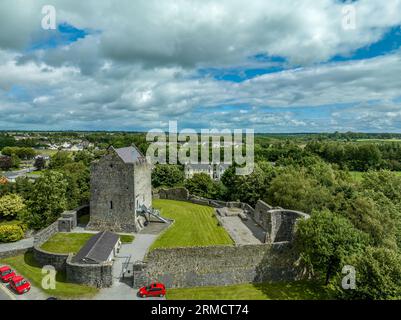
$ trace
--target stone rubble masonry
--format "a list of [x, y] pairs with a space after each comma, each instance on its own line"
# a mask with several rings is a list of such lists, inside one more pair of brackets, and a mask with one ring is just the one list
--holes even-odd
[[107, 230], [117, 232], [138, 232], [141, 228], [138, 221], [136, 211], [142, 204], [149, 208], [152, 203], [151, 180], [151, 172], [150, 165], [145, 161], [138, 161], [134, 163], [125, 163], [112, 148], [108, 153], [99, 160], [91, 164], [91, 179], [90, 184], [91, 188], [90, 207], [90, 221], [87, 228], [91, 230]]
[[266, 232], [266, 237], [265, 242], [270, 243], [283, 242], [287, 241], [291, 242], [294, 236], [296, 223], [301, 219], [306, 219], [310, 216], [302, 212], [280, 208], [275, 208], [267, 204], [263, 201], [259, 200], [254, 208], [247, 203], [237, 202], [225, 202], [217, 200], [207, 199], [196, 196], [190, 195], [186, 188], [174, 188], [170, 189], [160, 189], [156, 194], [161, 199], [166, 199], [182, 201], [188, 201], [196, 204], [212, 206], [218, 210], [222, 208], [236, 208], [241, 209], [246, 213], [251, 216], [253, 220], [263, 228]]
[[55, 234], [59, 232], [58, 226], [59, 228], [59, 223], [60, 222], [56, 221], [50, 225], [39, 232], [34, 236], [34, 246], [35, 246], [39, 247]]
[[163, 199], [167, 199], [174, 200], [185, 201], [189, 199], [189, 193], [187, 189], [185, 188], [180, 188], [162, 189], [164, 188], [157, 190], [159, 191], [154, 194], [157, 194], [156, 198]]
[[42, 249], [38, 246], [34, 246], [33, 251], [34, 257], [36, 261], [41, 267], [49, 265], [54, 267], [57, 271], [65, 271], [66, 265], [66, 261], [68, 257], [68, 254], [61, 254], [48, 252]]
[[112, 286], [113, 282], [113, 276], [112, 272], [113, 262], [107, 262], [99, 264], [80, 264], [71, 262], [73, 256], [71, 253], [66, 260], [66, 277], [68, 282], [86, 285], [90, 286], [94, 286], [98, 288], [103, 288]]
[[170, 288], [179, 288], [203, 286], [221, 286], [245, 283], [254, 283], [297, 280], [300, 276], [301, 272], [296, 265], [297, 256], [289, 243], [250, 245], [238, 246], [217, 246], [182, 248], [157, 249], [150, 252], [146, 257], [146, 261], [134, 264], [133, 271], [133, 282], [135, 288], [148, 284], [153, 281], [160, 281]]

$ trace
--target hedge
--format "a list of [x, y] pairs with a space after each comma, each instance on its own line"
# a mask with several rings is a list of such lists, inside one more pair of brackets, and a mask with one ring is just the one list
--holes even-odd
[[0, 225], [0, 242], [6, 242], [4, 243], [10, 242], [14, 242], [20, 240], [25, 237], [24, 236], [24, 232], [21, 227], [22, 226], [16, 225]]

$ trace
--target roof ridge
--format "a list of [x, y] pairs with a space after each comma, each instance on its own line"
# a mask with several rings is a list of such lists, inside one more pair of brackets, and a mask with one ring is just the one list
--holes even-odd
[[[90, 254], [94, 248], [95, 248], [97, 243], [101, 240], [107, 231], [103, 230], [105, 231], [102, 231], [100, 236], [99, 237], [92, 246], [91, 248], [86, 255], [85, 258], [89, 257]], [[93, 258], [92, 260], [94, 260]]]

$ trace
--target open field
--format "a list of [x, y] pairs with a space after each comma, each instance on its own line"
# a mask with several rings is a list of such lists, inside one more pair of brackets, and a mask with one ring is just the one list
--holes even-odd
[[[44, 243], [41, 247], [44, 250], [55, 253], [77, 253], [82, 247], [94, 234], [92, 233], [57, 233], [51, 237], [48, 241]], [[134, 241], [134, 236], [130, 235], [120, 235], [120, 239], [122, 243], [130, 243]]]
[[175, 220], [174, 224], [153, 243], [150, 250], [157, 248], [180, 247], [202, 246], [219, 245], [230, 245], [234, 243], [224, 228], [218, 225], [218, 221], [214, 214], [214, 209], [210, 207], [179, 201], [154, 199], [153, 206], [161, 211], [161, 216]]
[[32, 283], [36, 287], [40, 289], [50, 296], [54, 296], [62, 298], [89, 298], [93, 296], [98, 292], [97, 288], [82, 285], [74, 284], [66, 282], [65, 273], [61, 272], [57, 272], [56, 277], [56, 289], [43, 289], [41, 285], [43, 277], [42, 269], [35, 260], [32, 253], [25, 253], [24, 255], [20, 255], [13, 257], [5, 258], [0, 260], [0, 264], [5, 264], [10, 266], [16, 270], [18, 274], [22, 275]]
[[167, 293], [167, 299], [170, 300], [251, 300], [327, 300], [332, 298], [333, 294], [331, 291], [322, 285], [311, 282], [301, 281], [289, 283], [284, 282], [278, 283], [252, 284], [245, 284], [228, 286], [187, 288], [181, 289], [169, 289]]

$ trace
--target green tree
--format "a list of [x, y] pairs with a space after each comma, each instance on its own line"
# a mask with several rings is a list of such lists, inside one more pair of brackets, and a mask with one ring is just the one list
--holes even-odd
[[23, 217], [25, 222], [33, 228], [35, 229], [39, 229], [55, 221], [59, 216], [67, 207], [67, 202], [66, 193], [68, 185], [62, 173], [51, 171], [47, 171], [39, 178], [38, 178], [34, 184], [32, 192], [27, 202], [28, 212]]
[[182, 167], [177, 165], [160, 164], [156, 166], [152, 172], [152, 186], [156, 188], [162, 186], [171, 187], [183, 185], [185, 176]]
[[185, 187], [189, 190], [190, 194], [193, 194], [198, 196], [207, 198], [211, 198], [214, 196], [215, 190], [214, 182], [213, 181], [209, 175], [205, 173], [195, 173], [192, 178], [186, 180], [185, 183]]
[[11, 219], [12, 219], [16, 218], [21, 211], [25, 210], [26, 207], [24, 203], [24, 199], [20, 196], [16, 194], [8, 194], [1, 197], [0, 198], [0, 218]]
[[309, 213], [313, 210], [320, 210], [328, 208], [333, 202], [332, 194], [329, 188], [325, 187], [315, 178], [309, 176], [304, 168], [300, 168], [290, 167], [283, 170], [270, 182], [270, 186], [267, 193], [267, 201], [273, 205], [295, 210], [303, 211]]
[[260, 164], [255, 164], [254, 171], [249, 175], [242, 176], [236, 174], [236, 168], [233, 166], [229, 167], [224, 173], [221, 180], [224, 185], [227, 189], [227, 193], [230, 199], [234, 201], [238, 200], [254, 206], [259, 199], [265, 199], [270, 182], [275, 175], [275, 171], [272, 165], [265, 162], [258, 163]]
[[401, 256], [399, 252], [385, 248], [377, 247], [368, 247], [363, 252], [353, 255], [346, 260], [346, 264], [354, 267], [356, 272], [356, 288], [352, 290], [342, 290], [340, 287], [340, 278], [337, 282], [338, 290], [340, 298], [364, 300], [376, 299], [378, 300], [397, 299], [401, 299]]
[[34, 168], [35, 166], [37, 170], [43, 170], [45, 168], [46, 164], [46, 162], [44, 158], [42, 157], [37, 157], [35, 160], [34, 164]]
[[74, 163], [69, 163], [65, 165], [59, 170], [63, 175], [67, 182], [66, 197], [67, 199], [68, 209], [73, 209], [81, 205], [85, 204], [89, 202], [90, 178], [90, 172], [88, 167], [82, 162]]
[[299, 222], [297, 228], [296, 241], [296, 245], [301, 253], [301, 257], [306, 264], [314, 271], [322, 272], [325, 276], [325, 284], [329, 284], [332, 275], [338, 272], [346, 257], [364, 248], [366, 242], [364, 234], [353, 226], [349, 220], [343, 217], [326, 210], [321, 212], [314, 212], [310, 218]]
[[50, 170], [51, 169], [59, 169], [63, 167], [65, 165], [69, 163], [72, 163], [73, 161], [70, 155], [67, 151], [58, 151], [57, 153], [52, 156], [51, 157], [49, 165]]

